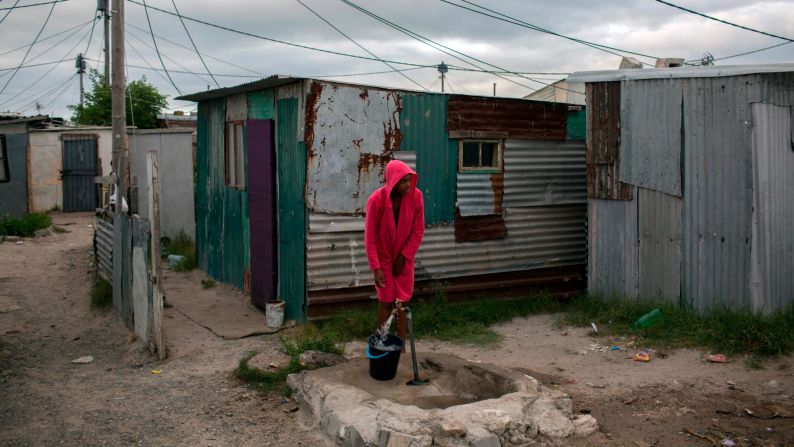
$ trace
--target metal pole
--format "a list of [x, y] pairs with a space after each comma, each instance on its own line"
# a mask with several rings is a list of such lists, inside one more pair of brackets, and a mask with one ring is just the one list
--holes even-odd
[[440, 72], [441, 76], [441, 93], [445, 92], [445, 73], [448, 72], [448, 67], [442, 60], [442, 63], [437, 66], [437, 70]]
[[76, 63], [76, 67], [78, 71], [79, 76], [80, 88], [80, 102], [79, 102], [81, 109], [84, 104], [84, 91], [83, 76], [85, 72], [85, 64], [82, 53], [77, 55]]
[[495, 98], [496, 94], [496, 83], [493, 83], [493, 95]]
[[112, 111], [112, 146], [115, 163], [113, 167], [117, 177], [116, 215], [123, 214], [123, 205], [127, 190], [127, 179], [128, 169], [125, 100], [125, 91], [126, 85], [124, 65], [125, 57], [124, 34], [124, 0], [112, 0], [113, 19], [112, 24], [112, 46], [113, 44], [111, 97]]

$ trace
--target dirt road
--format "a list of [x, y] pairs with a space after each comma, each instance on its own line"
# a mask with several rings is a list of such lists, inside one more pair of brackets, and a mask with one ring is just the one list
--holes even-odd
[[[226, 341], [185, 317], [176, 309], [166, 309], [165, 319], [169, 358], [159, 363], [149, 358], [115, 312], [95, 313], [89, 309], [89, 292], [94, 273], [91, 254], [92, 216], [87, 214], [54, 214], [54, 220], [70, 232], [0, 246], [0, 445], [78, 445], [321, 446], [329, 444], [301, 426], [281, 396], [259, 394], [234, 381], [230, 373], [247, 351], [278, 351], [277, 334]], [[476, 348], [431, 341], [419, 342], [418, 349], [453, 353], [470, 360], [496, 363], [530, 373], [546, 384], [563, 390], [573, 397], [575, 411], [593, 413], [602, 429], [586, 440], [570, 440], [565, 446], [707, 446], [729, 441], [740, 446], [771, 446], [794, 445], [794, 406], [790, 403], [794, 387], [794, 359], [787, 357], [767, 362], [763, 370], [749, 370], [739, 358], [727, 364], [709, 364], [702, 361], [703, 350], [677, 350], [665, 353], [653, 352], [651, 363], [634, 362], [630, 357], [641, 346], [629, 346], [630, 341], [593, 338], [587, 329], [553, 327], [553, 315], [512, 320], [496, 329], [506, 337], [499, 347]], [[196, 281], [196, 275], [168, 274], [165, 281], [166, 295], [181, 281]], [[362, 355], [362, 343], [348, 345], [349, 356]], [[70, 360], [92, 355], [92, 363], [72, 364]], [[611, 351], [610, 345], [618, 345], [627, 350]]]

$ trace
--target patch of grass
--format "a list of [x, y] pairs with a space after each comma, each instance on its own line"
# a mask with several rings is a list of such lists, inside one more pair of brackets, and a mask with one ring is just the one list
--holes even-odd
[[112, 285], [107, 281], [101, 277], [97, 277], [92, 287], [90, 294], [90, 308], [95, 311], [103, 311], [108, 309], [112, 306], [113, 300], [113, 294]]
[[4, 217], [0, 220], [0, 235], [18, 236], [25, 237], [29, 237], [33, 236], [36, 230], [48, 228], [52, 225], [52, 220], [50, 216], [44, 213], [29, 213], [20, 218]]
[[764, 365], [759, 357], [750, 355], [752, 356], [745, 356], [744, 363], [747, 368], [755, 370], [760, 370], [764, 369]]
[[171, 254], [179, 255], [185, 257], [182, 261], [173, 266], [171, 270], [178, 272], [187, 272], [196, 268], [197, 263], [195, 243], [181, 230], [173, 241], [167, 238], [162, 238], [161, 243], [163, 256], [167, 256]]
[[[785, 311], [768, 316], [730, 310], [718, 310], [699, 316], [691, 309], [669, 304], [614, 301], [583, 295], [573, 300], [566, 307], [567, 312], [561, 318], [562, 323], [584, 327], [591, 322], [598, 324], [600, 335], [637, 335], [649, 346], [677, 347], [702, 346], [728, 354], [745, 353], [760, 356], [768, 356], [784, 354], [794, 351], [794, 305]], [[636, 329], [632, 327], [634, 321], [654, 308], [660, 308], [663, 316], [657, 323], [646, 329]]]
[[213, 279], [209, 278], [201, 280], [201, 284], [204, 289], [207, 289], [215, 287], [216, 283]]
[[285, 367], [272, 372], [264, 371], [249, 366], [248, 362], [257, 353], [251, 352], [241, 359], [234, 373], [238, 379], [263, 392], [279, 392], [287, 397], [292, 393], [286, 383], [286, 379], [289, 374], [296, 373], [309, 368], [301, 364], [299, 358], [300, 354], [309, 350], [333, 353], [341, 355], [344, 353], [343, 347], [332, 335], [323, 333], [314, 324], [306, 324], [296, 328], [286, 335], [280, 337], [282, 348], [291, 358], [290, 363]]

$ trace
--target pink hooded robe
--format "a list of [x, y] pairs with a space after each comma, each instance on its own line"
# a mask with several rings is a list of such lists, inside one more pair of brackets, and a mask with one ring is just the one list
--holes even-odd
[[[386, 185], [373, 192], [366, 203], [365, 243], [370, 269], [374, 271], [380, 268], [384, 275], [386, 285], [382, 288], [376, 287], [379, 300], [383, 302], [392, 302], [396, 299], [406, 301], [411, 299], [414, 285], [414, 260], [424, 235], [424, 211], [423, 196], [420, 190], [416, 188], [418, 177], [403, 161], [393, 160], [387, 164], [385, 171]], [[412, 174], [412, 183], [410, 189], [401, 200], [398, 223], [395, 225], [394, 213], [390, 194], [392, 190], [406, 174]], [[392, 273], [392, 265], [399, 253], [406, 259], [403, 273], [395, 277]]]

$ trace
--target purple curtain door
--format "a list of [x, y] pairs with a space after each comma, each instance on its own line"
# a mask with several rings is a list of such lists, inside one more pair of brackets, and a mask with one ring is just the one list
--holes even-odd
[[250, 119], [247, 124], [249, 191], [250, 251], [251, 285], [251, 296], [255, 304], [262, 307], [268, 302], [276, 299], [276, 260], [275, 183], [274, 142], [274, 120]]

